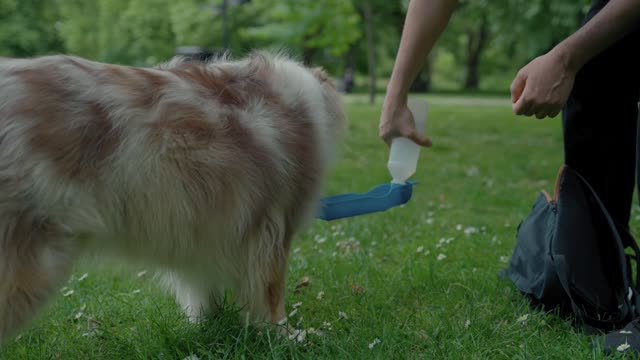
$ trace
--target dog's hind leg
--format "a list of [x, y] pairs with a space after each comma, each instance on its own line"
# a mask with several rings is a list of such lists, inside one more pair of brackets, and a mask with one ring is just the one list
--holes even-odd
[[72, 268], [72, 262], [75, 257], [71, 239], [67, 238], [60, 229], [45, 219], [28, 212], [12, 213], [0, 213], [0, 343], [4, 342], [9, 337], [14, 335], [32, 320], [68, 277]]
[[277, 324], [286, 319], [285, 306], [286, 278], [289, 244], [291, 239], [283, 220], [280, 222], [269, 219], [250, 241], [247, 278], [243, 281], [244, 285], [240, 292], [239, 300], [244, 307], [243, 315], [248, 321], [258, 325], [265, 323]]

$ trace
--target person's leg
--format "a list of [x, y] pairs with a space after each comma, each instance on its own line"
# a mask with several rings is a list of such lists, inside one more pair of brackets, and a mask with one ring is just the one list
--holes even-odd
[[[623, 226], [628, 227], [635, 180], [637, 122], [638, 112], [637, 104], [640, 96], [640, 26], [635, 31], [587, 63], [577, 74], [572, 92], [563, 111], [563, 121], [565, 162], [584, 176], [594, 188], [614, 219]], [[608, 1], [594, 0], [593, 5], [585, 21], [589, 21]]]

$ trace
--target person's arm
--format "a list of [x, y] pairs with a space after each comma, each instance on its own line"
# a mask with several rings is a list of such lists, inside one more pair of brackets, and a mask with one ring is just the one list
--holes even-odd
[[408, 8], [399, 48], [395, 63], [387, 90], [380, 120], [380, 137], [389, 144], [393, 137], [404, 136], [423, 146], [430, 146], [430, 140], [415, 131], [413, 118], [407, 108], [407, 101], [409, 89], [426, 60], [427, 56], [442, 33], [458, 3], [458, 0], [411, 0]]
[[577, 31], [554, 47], [550, 52], [534, 60], [520, 71], [514, 80], [511, 88], [512, 92], [513, 109], [516, 114], [529, 116], [534, 115], [539, 118], [547, 116], [554, 117], [559, 113], [570, 93], [576, 73], [591, 59], [622, 38], [640, 24], [640, 0], [610, 0], [599, 12]]

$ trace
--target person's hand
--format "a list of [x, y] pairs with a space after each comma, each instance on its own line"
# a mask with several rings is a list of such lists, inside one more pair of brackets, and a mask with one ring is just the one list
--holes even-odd
[[415, 121], [411, 112], [405, 102], [386, 102], [383, 106], [379, 127], [379, 137], [390, 146], [394, 137], [404, 137], [408, 138], [418, 145], [426, 147], [432, 146], [431, 140], [427, 137], [418, 133], [415, 127]]
[[512, 105], [514, 113], [518, 115], [535, 116], [540, 119], [548, 116], [552, 118], [558, 115], [568, 98], [572, 89], [575, 77], [575, 72], [567, 64], [561, 56], [552, 51], [533, 60], [519, 71], [511, 85]]

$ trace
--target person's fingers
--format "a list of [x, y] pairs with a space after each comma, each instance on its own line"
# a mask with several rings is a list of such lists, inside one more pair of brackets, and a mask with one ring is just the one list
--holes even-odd
[[401, 136], [401, 135], [398, 131], [390, 129], [385, 128], [381, 128], [379, 133], [379, 137], [389, 146], [390, 146], [393, 139], [393, 138]]
[[544, 107], [540, 107], [535, 113], [536, 118], [541, 119], [545, 118], [545, 117], [549, 116], [551, 109], [551, 107], [549, 106], [542, 106]]
[[407, 136], [410, 140], [419, 145], [425, 147], [430, 147], [432, 146], [432, 142], [428, 137], [421, 135], [415, 131], [413, 131]]
[[550, 118], [554, 118], [561, 112], [562, 108], [563, 107], [556, 107], [550, 111], [549, 116]]
[[523, 92], [525, 88], [526, 82], [526, 77], [523, 73], [519, 72], [514, 79], [510, 87], [510, 89], [512, 97], [512, 103], [515, 103], [519, 101]]
[[523, 93], [519, 98], [512, 106], [513, 110], [516, 115], [526, 115], [530, 111], [531, 105], [526, 96], [526, 93]]

